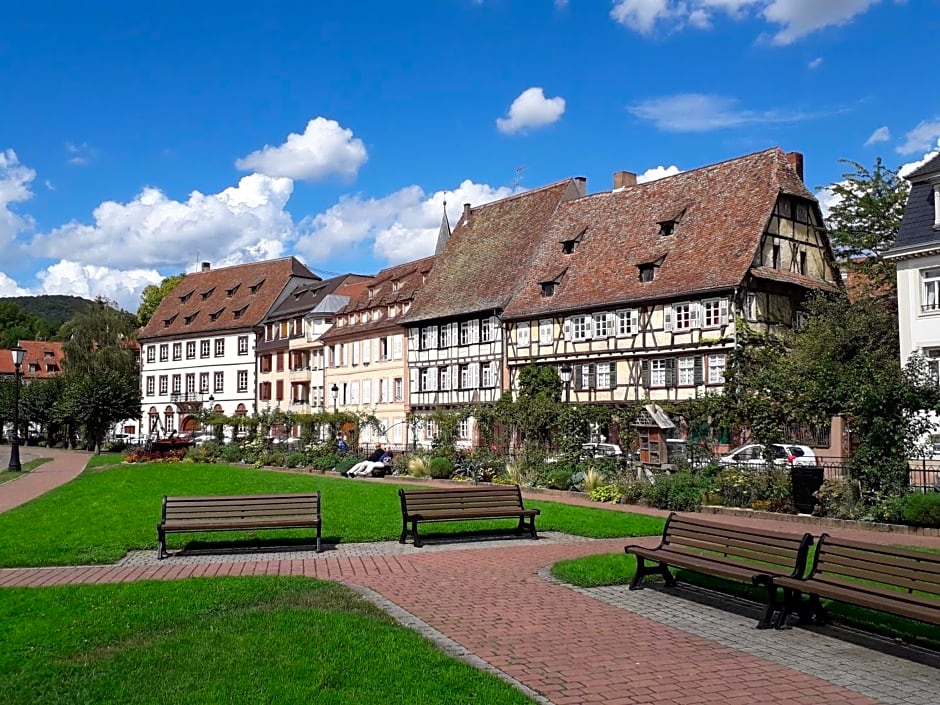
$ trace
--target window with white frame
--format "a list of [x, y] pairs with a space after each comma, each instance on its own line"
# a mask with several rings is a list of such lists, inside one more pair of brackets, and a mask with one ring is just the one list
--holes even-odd
[[470, 321], [464, 321], [460, 323], [459, 339], [460, 345], [467, 345], [479, 342], [478, 331], [479, 333], [479, 320], [472, 320]]
[[362, 403], [367, 405], [372, 403], [372, 380], [367, 379], [362, 381]]
[[437, 430], [435, 422], [430, 419], [425, 419], [423, 423], [424, 437], [429, 440], [433, 440], [437, 434]]
[[223, 357], [225, 353], [225, 338], [219, 338], [214, 340], [214, 357]]
[[757, 294], [753, 292], [748, 292], [745, 297], [744, 308], [744, 315], [747, 321], [758, 321], [758, 301]]
[[458, 427], [458, 438], [462, 440], [469, 440], [471, 431], [471, 424], [469, 418], [464, 418], [459, 422]]
[[934, 384], [940, 384], [940, 348], [926, 348], [921, 351], [926, 363], [930, 377]]
[[570, 318], [572, 340], [578, 341], [587, 339], [591, 337], [590, 318], [584, 315], [579, 316], [574, 316]]
[[539, 345], [544, 346], [549, 346], [553, 344], [554, 340], [554, 330], [553, 321], [550, 319], [543, 319], [539, 321]]
[[185, 381], [185, 390], [188, 395], [194, 395], [196, 391], [196, 377], [195, 373], [187, 373]]
[[481, 342], [491, 342], [496, 340], [497, 318], [494, 316], [482, 320], [481, 325]]
[[453, 343], [451, 337], [451, 333], [452, 329], [450, 325], [440, 325], [439, 332], [439, 339], [438, 348], [449, 348]]
[[210, 377], [208, 372], [201, 372], [200, 375], [200, 393], [208, 393], [210, 390], [210, 382], [209, 384]]
[[709, 354], [708, 359], [707, 380], [709, 384], [723, 384], [725, 380], [726, 358], [725, 354]]
[[639, 313], [637, 309], [629, 309], [616, 312], [616, 335], [622, 337], [636, 335], [639, 329], [638, 318]]
[[677, 384], [680, 386], [695, 386], [695, 357], [680, 357], [677, 362]]
[[669, 330], [668, 311], [671, 308], [673, 330], [689, 330], [698, 326], [697, 308], [697, 304], [690, 302], [683, 302], [667, 307], [666, 329]]
[[728, 323], [729, 314], [728, 303], [727, 299], [722, 298], [718, 299], [707, 299], [702, 302], [703, 327], [707, 328], [714, 328], [719, 327]]
[[497, 386], [497, 364], [494, 360], [487, 363], [483, 363], [482, 368], [482, 373], [481, 386], [484, 388], [492, 388]]
[[160, 362], [164, 362], [168, 361], [169, 353], [169, 348], [168, 344], [160, 344]]
[[195, 359], [196, 355], [196, 345], [195, 341], [188, 341], [186, 344], [186, 359]]
[[224, 391], [224, 373], [221, 371], [215, 371], [214, 374], [214, 392], [220, 393]]
[[403, 334], [397, 334], [392, 337], [392, 355], [393, 359], [398, 360], [402, 359], [403, 353]]
[[650, 387], [665, 387], [667, 380], [667, 372], [668, 364], [666, 359], [655, 359], [650, 361], [649, 369], [650, 371]]
[[200, 358], [208, 358], [210, 355], [210, 340], [201, 340], [200, 343]]
[[528, 347], [530, 344], [530, 328], [528, 322], [524, 322], [517, 325], [517, 345], [520, 347]]
[[592, 374], [593, 370], [591, 365], [586, 364], [577, 366], [576, 369], [577, 378], [575, 381], [575, 385], [577, 389], [589, 389], [593, 387], [592, 380], [593, 375]]
[[178, 361], [182, 359], [182, 343], [178, 342], [173, 344], [173, 349], [172, 347], [173, 355], [173, 360]]
[[182, 378], [180, 374], [174, 374], [172, 377], [172, 393], [177, 394], [181, 393], [182, 382]]
[[612, 381], [611, 368], [616, 363], [601, 363], [596, 365], [596, 376], [595, 385], [597, 389], [610, 389], [612, 386]]
[[446, 391], [450, 389], [450, 369], [447, 367], [443, 367], [438, 370], [438, 389]]
[[929, 269], [921, 270], [922, 290], [921, 310], [924, 312], [930, 312], [940, 310], [940, 268]]
[[155, 378], [152, 376], [148, 376], [146, 379], [146, 396], [154, 396], [155, 386]]
[[360, 388], [360, 383], [357, 381], [353, 381], [349, 386], [349, 399], [348, 404], [355, 405], [359, 404]]
[[163, 396], [167, 395], [169, 390], [169, 378], [165, 375], [161, 375], [159, 378], [159, 395]]
[[612, 326], [611, 325], [612, 321], [607, 313], [598, 313], [593, 315], [593, 336], [596, 338], [607, 338], [611, 333]]
[[419, 383], [419, 387], [420, 391], [428, 391], [432, 389], [431, 382], [431, 376], [434, 371], [432, 368], [423, 368], [420, 370]]
[[246, 393], [248, 390], [248, 370], [237, 370], [237, 393]]
[[394, 402], [401, 402], [403, 399], [403, 378], [394, 378], [393, 382]]
[[428, 326], [421, 329], [421, 342], [420, 346], [422, 350], [433, 349], [436, 343], [437, 326]]
[[148, 363], [155, 363], [156, 359], [156, 345], [149, 345], [147, 348], [147, 356], [146, 358]]
[[249, 336], [239, 336], [237, 341], [238, 345], [237, 351], [239, 355], [247, 355], [249, 351]]
[[471, 378], [470, 365], [460, 365], [459, 369], [460, 389], [471, 389]]

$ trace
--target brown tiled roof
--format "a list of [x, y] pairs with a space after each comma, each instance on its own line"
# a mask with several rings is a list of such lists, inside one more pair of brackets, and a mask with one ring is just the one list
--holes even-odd
[[387, 315], [387, 307], [394, 304], [403, 305], [412, 301], [425, 284], [435, 263], [436, 255], [387, 268], [379, 272], [372, 281], [364, 283], [358, 295], [352, 296], [349, 303], [337, 313], [341, 315], [369, 311], [378, 307], [382, 314], [378, 321], [369, 320], [345, 325], [341, 327], [335, 325], [322, 336], [324, 341], [334, 339], [343, 338], [390, 327], [398, 328], [402, 322], [401, 313], [391, 320]]
[[750, 271], [751, 275], [757, 278], [762, 279], [787, 283], [794, 284], [805, 288], [822, 290], [834, 292], [840, 290], [837, 284], [794, 272], [781, 270], [766, 266], [753, 267]]
[[[646, 183], [561, 203], [529, 266], [525, 268], [520, 285], [503, 314], [508, 318], [521, 318], [539, 314], [588, 308], [730, 288], [740, 284], [750, 268], [779, 193], [786, 193], [815, 201], [781, 149], [774, 148]], [[572, 254], [563, 254], [561, 243], [584, 230]], [[650, 282], [639, 281], [639, 265], [657, 264]], [[558, 282], [554, 296], [541, 296], [541, 282]], [[679, 218], [672, 235], [661, 235], [661, 223]]]
[[[64, 371], [63, 361], [64, 357], [62, 342], [44, 341], [33, 341], [19, 340], [18, 345], [26, 350], [24, 360], [20, 370], [24, 378], [48, 378], [56, 376]], [[12, 352], [8, 349], [0, 349], [0, 375], [13, 375], [15, 371], [12, 358]], [[37, 371], [31, 371], [31, 365], [37, 366]], [[50, 369], [51, 365], [55, 369]]]
[[413, 322], [503, 308], [509, 300], [513, 290], [526, 269], [530, 257], [550, 218], [564, 198], [579, 195], [574, 180], [568, 179], [470, 209], [470, 214], [461, 218], [440, 254], [426, 284], [418, 294], [404, 321]]
[[141, 329], [138, 339], [186, 336], [249, 328], [259, 323], [293, 277], [314, 280], [320, 279], [295, 258], [289, 257], [187, 274], [184, 278], [161, 302], [147, 326]]

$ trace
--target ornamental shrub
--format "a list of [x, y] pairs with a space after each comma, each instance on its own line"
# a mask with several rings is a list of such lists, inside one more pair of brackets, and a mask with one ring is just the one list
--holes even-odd
[[690, 473], [678, 473], [670, 475], [665, 474], [656, 476], [655, 482], [644, 489], [644, 497], [651, 506], [672, 511], [695, 511], [701, 507], [703, 494], [709, 488], [706, 480]]
[[304, 453], [299, 451], [294, 451], [287, 455], [284, 462], [284, 467], [293, 468], [303, 467], [306, 463], [306, 458]]
[[619, 488], [615, 485], [599, 485], [588, 491], [592, 501], [603, 502], [609, 502], [615, 504], [620, 502], [622, 498]]
[[441, 456], [432, 456], [428, 464], [429, 473], [432, 478], [439, 479], [449, 479], [453, 474], [454, 466], [453, 461], [449, 458]]
[[940, 527], [940, 493], [923, 493], [915, 492], [904, 496], [903, 521], [907, 524], [925, 527]]
[[227, 463], [236, 463], [242, 461], [242, 448], [237, 444], [229, 444], [223, 447], [221, 454], [221, 459]]

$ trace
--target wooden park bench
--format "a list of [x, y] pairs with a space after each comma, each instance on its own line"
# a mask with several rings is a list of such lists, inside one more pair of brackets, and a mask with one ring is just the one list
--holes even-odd
[[721, 523], [695, 517], [671, 513], [668, 517], [660, 544], [654, 549], [632, 544], [625, 547], [625, 553], [636, 555], [636, 571], [629, 586], [631, 590], [640, 588], [645, 577], [652, 574], [661, 574], [668, 586], [675, 586], [676, 580], [669, 570], [670, 566], [743, 582], [765, 588], [767, 595], [766, 609], [757, 626], [764, 629], [774, 625], [774, 614], [781, 608], [774, 582], [779, 577], [797, 577], [803, 575], [813, 537], [808, 533], [799, 534], [770, 531], [764, 528], [750, 528]]
[[776, 583], [784, 590], [784, 606], [776, 625], [784, 628], [791, 613], [797, 612], [803, 622], [827, 623], [828, 617], [820, 598], [827, 598], [940, 626], [940, 554], [839, 538], [824, 534], [819, 539], [809, 575], [802, 579], [796, 577], [775, 579]]
[[410, 529], [415, 547], [421, 547], [422, 543], [418, 531], [418, 524], [422, 522], [434, 522], [512, 518], [518, 519], [517, 534], [527, 529], [532, 538], [537, 539], [535, 517], [540, 513], [540, 509], [526, 509], [523, 505], [521, 491], [518, 485], [475, 485], [466, 487], [450, 487], [438, 489], [399, 489], [403, 526], [399, 542], [404, 544]]
[[162, 503], [162, 520], [157, 526], [158, 540], [158, 559], [166, 558], [166, 534], [170, 533], [307, 528], [316, 528], [316, 551], [321, 552], [321, 507], [320, 492], [282, 494], [230, 496], [164, 496]]

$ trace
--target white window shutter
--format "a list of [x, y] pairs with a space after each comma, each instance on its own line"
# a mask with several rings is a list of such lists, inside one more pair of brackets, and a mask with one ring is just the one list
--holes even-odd
[[430, 337], [428, 348], [431, 349], [436, 349], [438, 346], [438, 326], [434, 325], [429, 327], [429, 339]]
[[572, 324], [570, 319], [565, 319], [563, 325], [563, 336], [565, 341], [571, 341], [572, 337]]
[[471, 363], [469, 367], [470, 367], [470, 388], [475, 389], [479, 388], [480, 384], [480, 363]]
[[671, 305], [664, 305], [664, 331], [673, 331], [673, 322], [674, 318], [673, 313], [673, 309]]
[[701, 313], [701, 304], [698, 302], [692, 302], [690, 305], [690, 328], [696, 329], [701, 327], [701, 322], [702, 318]]
[[729, 302], [727, 298], [722, 298], [719, 302], [719, 316], [721, 324], [727, 324], [729, 319]]
[[371, 354], [373, 346], [373, 340], [366, 340], [362, 342], [362, 363], [370, 363], [372, 358]]
[[402, 359], [402, 354], [403, 338], [401, 334], [396, 334], [398, 335], [393, 336], [393, 353], [392, 355], [393, 359]]
[[634, 309], [629, 312], [630, 324], [630, 330], [632, 334], [636, 334], [639, 332], [638, 315], [639, 313], [637, 309]]
[[[412, 393], [418, 391], [418, 370], [415, 368], [409, 368], [409, 392]], [[381, 401], [385, 402], [389, 401], [388, 381], [385, 377], [380, 380], [380, 386], [382, 398]]]
[[353, 365], [358, 365], [360, 361], [360, 357], [361, 341], [355, 341], [352, 345], [352, 349]]
[[455, 390], [459, 389], [460, 383], [460, 371], [458, 365], [452, 365], [449, 367], [450, 373], [450, 377], [451, 381], [450, 386], [451, 389]]
[[591, 339], [593, 336], [594, 325], [593, 324], [593, 316], [584, 316], [585, 335], [585, 339]]
[[436, 391], [438, 386], [438, 373], [437, 368], [430, 368], [430, 371], [428, 375], [428, 389], [432, 391]]
[[617, 319], [615, 312], [610, 312], [606, 314], [607, 316], [607, 329], [608, 337], [611, 337], [615, 335]]
[[409, 349], [412, 351], [417, 351], [419, 348], [419, 337], [420, 333], [418, 328], [410, 328], [408, 331], [408, 339]]
[[479, 319], [475, 319], [470, 321], [469, 332], [469, 343], [474, 344], [479, 343]]

